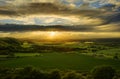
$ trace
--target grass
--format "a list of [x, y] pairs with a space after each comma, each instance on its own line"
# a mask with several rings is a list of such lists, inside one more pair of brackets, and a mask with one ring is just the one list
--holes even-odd
[[120, 48], [114, 48], [112, 49], [100, 50], [95, 53], [94, 52], [88, 53], [82, 53], [82, 54], [91, 56], [96, 55], [96, 57], [102, 57], [114, 59], [113, 58], [117, 53], [117, 55], [120, 59], [120, 55], [119, 51], [120, 53]]
[[[14, 59], [3, 60], [5, 61], [0, 61], [0, 67], [8, 67], [13, 68], [24, 67], [29, 65], [37, 68], [45, 70], [44, 69], [50, 70], [48, 69], [54, 69], [69, 70], [69, 69], [71, 70], [75, 70], [88, 71], [92, 69], [96, 66], [103, 65], [110, 65], [118, 70], [120, 70], [120, 61], [118, 60], [109, 59], [105, 58], [99, 59], [101, 58], [97, 58], [90, 56], [79, 54], [73, 54], [57, 53], [45, 53], [38, 55], [40, 56], [35, 56], [37, 55], [32, 53], [28, 54], [22, 54], [20, 53], [15, 55], [20, 56], [22, 57]], [[28, 56], [29, 57], [24, 57], [24, 56]]]
[[0, 55], [0, 58], [5, 57], [7, 56], [5, 55]]
[[15, 56], [26, 57], [32, 56], [41, 55], [38, 53], [16, 53]]

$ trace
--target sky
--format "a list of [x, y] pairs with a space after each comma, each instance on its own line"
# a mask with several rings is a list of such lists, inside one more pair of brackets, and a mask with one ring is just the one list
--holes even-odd
[[[92, 38], [120, 38], [120, 0], [0, 0], [0, 37], [8, 37], [27, 38], [34, 38], [39, 39], [38, 37], [42, 37], [41, 39], [44, 39], [50, 35], [52, 33], [46, 32], [50, 27], [48, 26], [56, 26], [51, 28], [56, 30], [55, 31], [56, 35], [54, 37], [61, 39], [62, 36], [72, 39]], [[24, 25], [34, 25], [45, 26], [46, 29], [44, 30], [45, 31], [41, 30], [41, 27], [33, 28], [31, 28], [36, 26], [29, 27]], [[5, 26], [8, 24], [16, 24], [16, 26], [14, 27]], [[19, 29], [17, 25], [21, 25], [21, 27]], [[9, 28], [13, 30], [10, 31], [8, 31], [10, 30], [5, 28]], [[30, 28], [31, 29], [26, 29], [26, 27]], [[59, 26], [59, 27], [57, 26], [58, 24]], [[50, 30], [50, 31], [54, 32], [51, 30]], [[56, 32], [57, 30], [57, 34]], [[59, 34], [58, 32], [59, 30]]]

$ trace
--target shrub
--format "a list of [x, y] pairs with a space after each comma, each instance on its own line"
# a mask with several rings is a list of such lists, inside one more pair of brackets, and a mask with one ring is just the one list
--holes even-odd
[[84, 79], [81, 75], [75, 72], [69, 72], [66, 74], [65, 75], [63, 78], [64, 79]]
[[115, 71], [112, 67], [108, 66], [101, 66], [94, 68], [92, 71], [92, 73], [93, 79], [112, 79], [114, 77], [115, 73]]
[[117, 53], [113, 56], [113, 60], [114, 59], [118, 60], [119, 58], [118, 54]]
[[60, 71], [56, 70], [55, 70], [51, 72], [49, 76], [49, 79], [61, 79]]
[[44, 79], [44, 73], [43, 73], [40, 71], [29, 66], [27, 67], [26, 67], [19, 72], [18, 76], [21, 76], [22, 78], [23, 79]]
[[15, 54], [13, 53], [9, 53], [7, 57], [8, 58], [15, 58]]

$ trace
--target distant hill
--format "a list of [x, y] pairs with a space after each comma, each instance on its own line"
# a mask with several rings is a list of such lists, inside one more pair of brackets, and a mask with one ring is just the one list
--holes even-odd
[[3, 43], [15, 45], [20, 45], [22, 42], [19, 40], [14, 38], [8, 37], [4, 37], [6, 38], [0, 38], [0, 44]]

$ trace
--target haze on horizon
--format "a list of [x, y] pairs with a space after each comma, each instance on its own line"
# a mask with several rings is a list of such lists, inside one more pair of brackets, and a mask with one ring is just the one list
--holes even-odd
[[[120, 0], [0, 0], [0, 37], [7, 37], [26, 38], [45, 39], [70, 39], [74, 39], [101, 38], [120, 38]], [[8, 29], [10, 24], [11, 25], [13, 24], [17, 25], [15, 27], [11, 27], [12, 30], [6, 30], [7, 27]], [[51, 29], [54, 29], [52, 30], [48, 30], [49, 28], [49, 26], [57, 26]], [[35, 27], [34, 24], [35, 25], [39, 25], [38, 29], [31, 28], [34, 27]], [[41, 27], [45, 27], [46, 28], [45, 31], [41, 30]], [[25, 25], [32, 25], [34, 26], [30, 27]], [[15, 29], [21, 26], [20, 29], [21, 30]], [[26, 27], [31, 29], [23, 30], [27, 28]], [[59, 29], [55, 29], [59, 27]], [[9, 24], [8, 26], [6, 25]]]

